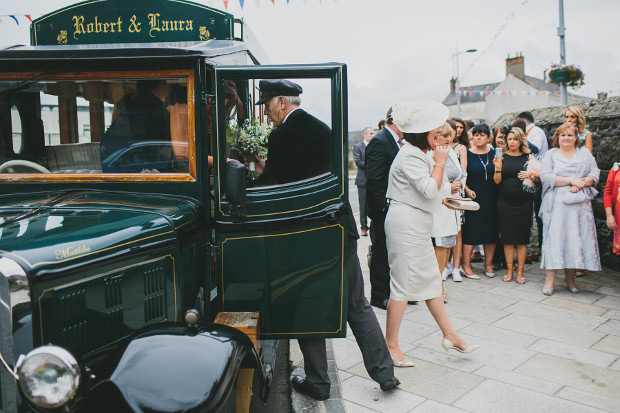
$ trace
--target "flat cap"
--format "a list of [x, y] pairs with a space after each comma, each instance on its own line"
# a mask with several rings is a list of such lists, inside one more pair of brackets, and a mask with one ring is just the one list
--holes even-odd
[[260, 94], [260, 99], [255, 104], [257, 105], [262, 104], [274, 97], [279, 96], [298, 96], [304, 91], [300, 85], [285, 79], [272, 79], [270, 80], [261, 80], [259, 84]]

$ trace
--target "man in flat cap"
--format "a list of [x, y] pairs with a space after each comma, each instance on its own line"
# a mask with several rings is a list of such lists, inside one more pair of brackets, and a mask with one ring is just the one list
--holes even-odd
[[[268, 158], [262, 175], [257, 180], [266, 176], [270, 179], [265, 184], [290, 182], [319, 175], [331, 169], [330, 141], [331, 131], [328, 126], [299, 108], [302, 87], [287, 80], [260, 81], [261, 98], [256, 104], [265, 104], [265, 113], [276, 126], [269, 137], [269, 146]], [[342, 257], [348, 260], [348, 309], [347, 321], [355, 336], [363, 357], [364, 364], [371, 378], [380, 384], [380, 388], [385, 391], [393, 389], [401, 383], [394, 376], [394, 367], [382, 332], [375, 315], [364, 294], [364, 283], [357, 251], [357, 241], [359, 237], [351, 209], [349, 204], [348, 225], [348, 257]], [[329, 399], [331, 384], [328, 373], [326, 346], [324, 338], [298, 340], [304, 359], [305, 377], [295, 376], [292, 379], [293, 388], [298, 392], [319, 400]]]
[[328, 126], [299, 107], [301, 102], [299, 95], [304, 91], [301, 86], [291, 81], [278, 79], [279, 80], [261, 80], [259, 85], [260, 91], [260, 98], [255, 104], [265, 104], [265, 113], [276, 128], [271, 133], [269, 137], [267, 159], [261, 172], [262, 163], [257, 164], [257, 171], [262, 174], [253, 182], [252, 186], [276, 185], [303, 180], [329, 172], [332, 166], [331, 147], [331, 131]]

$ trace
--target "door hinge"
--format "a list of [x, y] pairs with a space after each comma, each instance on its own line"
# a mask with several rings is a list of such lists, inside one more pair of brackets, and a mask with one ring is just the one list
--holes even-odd
[[205, 104], [208, 102], [209, 98], [215, 98], [215, 94], [211, 94], [205, 91], [202, 91], [200, 95], [201, 103]]
[[204, 246], [206, 246], [206, 250], [207, 254], [211, 255], [213, 258], [220, 253], [221, 249], [221, 245], [217, 244], [214, 244], [208, 243]]

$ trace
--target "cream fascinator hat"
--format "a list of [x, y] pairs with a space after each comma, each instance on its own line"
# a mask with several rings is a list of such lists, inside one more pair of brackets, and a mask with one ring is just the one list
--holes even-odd
[[442, 125], [448, 119], [449, 111], [445, 105], [434, 101], [426, 100], [409, 100], [397, 104], [393, 107], [392, 114], [393, 121], [400, 130], [405, 133], [421, 133], [428, 132]]

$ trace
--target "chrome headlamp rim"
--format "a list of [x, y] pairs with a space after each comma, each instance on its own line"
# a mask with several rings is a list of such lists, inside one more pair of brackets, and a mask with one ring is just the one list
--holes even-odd
[[[75, 397], [80, 383], [81, 371], [80, 367], [75, 357], [68, 351], [60, 347], [52, 345], [37, 347], [31, 351], [26, 355], [20, 355], [15, 368], [17, 374], [20, 378], [19, 382], [22, 392], [28, 399], [31, 402], [38, 406], [49, 408], [56, 408], [64, 405]], [[58, 403], [43, 403], [39, 400], [33, 398], [24, 385], [22, 368], [25, 362], [37, 355], [51, 356], [57, 358], [72, 376], [72, 388], [66, 399]]]

